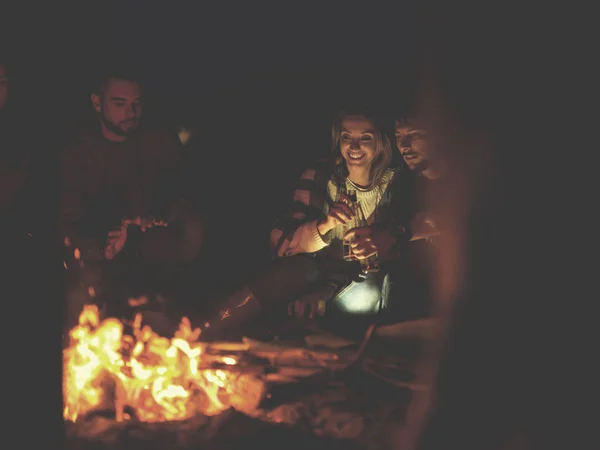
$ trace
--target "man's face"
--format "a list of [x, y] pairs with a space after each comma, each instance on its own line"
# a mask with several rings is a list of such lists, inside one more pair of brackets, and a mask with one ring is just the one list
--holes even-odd
[[5, 66], [0, 64], [0, 110], [5, 107], [8, 95], [8, 74]]
[[109, 131], [119, 136], [127, 136], [133, 132], [137, 127], [141, 118], [142, 108], [141, 90], [139, 83], [132, 81], [117, 79], [109, 79], [105, 84], [100, 95], [92, 94], [92, 102], [95, 109], [100, 115], [102, 122]]
[[375, 131], [372, 122], [363, 116], [357, 115], [349, 115], [343, 119], [341, 124], [340, 147], [340, 151], [348, 166], [357, 166], [370, 167], [376, 155], [375, 146]]
[[416, 171], [420, 172], [426, 170], [430, 164], [428, 142], [425, 131], [417, 126], [417, 124], [403, 121], [396, 121], [395, 133], [397, 146], [404, 160], [411, 171]]

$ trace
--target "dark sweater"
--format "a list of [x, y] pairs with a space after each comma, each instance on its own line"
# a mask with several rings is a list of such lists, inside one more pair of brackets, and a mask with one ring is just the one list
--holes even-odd
[[[181, 155], [180, 144], [176, 136], [162, 130], [141, 129], [122, 143], [105, 140], [97, 125], [86, 127], [78, 139], [63, 151], [60, 159], [61, 181], [59, 219], [59, 230], [61, 238], [68, 236], [73, 246], [80, 249], [82, 260], [102, 260], [108, 230], [118, 227], [124, 217], [152, 216], [169, 220], [174, 206], [179, 198], [177, 176]], [[177, 226], [154, 229], [140, 236], [130, 235], [123, 253], [131, 253], [131, 246], [136, 245], [135, 251], [146, 263], [159, 262], [178, 263], [182, 256], [182, 247], [178, 241]]]

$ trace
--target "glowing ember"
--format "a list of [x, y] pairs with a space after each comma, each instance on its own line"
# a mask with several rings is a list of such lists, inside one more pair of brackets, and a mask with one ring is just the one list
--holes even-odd
[[[208, 369], [198, 369], [206, 346], [197, 341], [201, 329], [192, 330], [188, 319], [184, 317], [173, 339], [160, 337], [148, 326], [142, 327], [141, 315], [137, 315], [133, 322], [131, 335], [124, 333], [124, 325], [116, 319], [108, 318], [100, 323], [98, 308], [94, 305], [86, 305], [80, 315], [79, 324], [70, 331], [71, 345], [63, 353], [64, 374], [63, 385], [64, 405], [64, 419], [73, 421], [96, 409], [115, 408], [117, 421], [131, 418], [125, 412], [127, 408], [133, 409], [138, 420], [150, 422], [182, 420], [197, 414], [214, 415], [232, 407], [244, 412], [256, 410], [264, 393], [264, 383], [260, 380], [230, 370]], [[228, 357], [220, 361], [225, 365], [234, 368], [237, 363], [236, 358]]]

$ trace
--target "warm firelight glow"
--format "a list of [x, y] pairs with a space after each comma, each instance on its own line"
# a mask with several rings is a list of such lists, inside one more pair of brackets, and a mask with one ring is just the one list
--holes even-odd
[[[197, 414], [215, 415], [231, 407], [247, 412], [258, 407], [265, 386], [260, 380], [252, 379], [233, 371], [208, 368], [199, 369], [207, 345], [198, 341], [201, 329], [192, 329], [188, 319], [183, 317], [178, 331], [172, 339], [158, 336], [149, 326], [142, 326], [142, 317], [139, 313], [131, 325], [132, 334], [124, 334], [124, 323], [109, 317], [100, 323], [98, 308], [94, 305], [86, 305], [80, 315], [79, 324], [69, 332], [71, 341], [63, 356], [64, 372], [63, 386], [64, 404], [64, 419], [74, 421], [95, 409], [114, 409], [118, 420], [130, 419], [129, 410], [134, 412], [138, 420], [150, 422], [180, 420], [185, 419]], [[219, 362], [225, 366], [235, 368], [237, 361], [232, 357], [223, 357]]]

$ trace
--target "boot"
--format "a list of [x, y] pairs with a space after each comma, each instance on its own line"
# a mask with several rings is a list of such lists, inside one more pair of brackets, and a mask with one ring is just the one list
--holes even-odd
[[224, 301], [218, 303], [218, 310], [207, 323], [209, 326], [202, 329], [201, 340], [235, 340], [240, 338], [241, 328], [243, 325], [255, 318], [261, 313], [262, 309], [258, 301], [253, 293], [247, 285], [232, 294]]
[[210, 326], [202, 336], [216, 336], [229, 330], [239, 331], [240, 327], [276, 305], [289, 302], [308, 287], [318, 277], [318, 270], [313, 259], [303, 255], [278, 260], [268, 269], [225, 300], [219, 303], [219, 312], [209, 321]]

